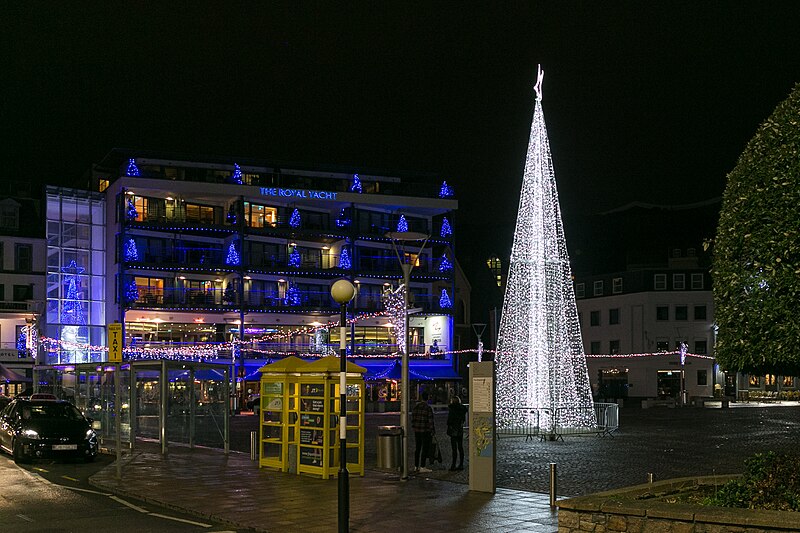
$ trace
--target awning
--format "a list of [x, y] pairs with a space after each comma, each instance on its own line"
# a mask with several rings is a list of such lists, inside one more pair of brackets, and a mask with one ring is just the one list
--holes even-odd
[[32, 379], [20, 374], [13, 370], [1, 364], [0, 365], [0, 379], [8, 383], [15, 383], [32, 382]]

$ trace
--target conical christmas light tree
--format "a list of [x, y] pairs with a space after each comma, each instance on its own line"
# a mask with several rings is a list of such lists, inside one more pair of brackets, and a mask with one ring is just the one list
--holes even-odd
[[578, 319], [551, 155], [541, 103], [541, 86], [543, 73], [540, 69], [535, 89], [537, 95], [527, 155], [498, 340], [497, 369], [497, 424], [500, 429], [536, 423], [544, 430], [551, 431], [556, 423], [561, 427], [590, 427], [596, 425], [590, 386]]

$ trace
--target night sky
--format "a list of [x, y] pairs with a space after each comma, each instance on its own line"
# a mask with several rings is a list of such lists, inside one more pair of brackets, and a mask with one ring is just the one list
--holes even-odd
[[178, 8], [171, 2], [5, 3], [0, 21], [0, 178], [70, 185], [113, 147], [135, 148], [342, 165], [354, 168], [436, 172], [453, 185], [460, 202], [458, 222], [472, 249], [461, 242], [460, 254], [509, 253], [532, 114], [537, 62], [545, 69], [543, 102], [568, 240], [578, 242], [587, 216], [635, 201], [661, 204], [692, 203], [719, 196], [739, 154], [758, 126], [800, 79], [800, 4], [796, 2], [691, 2], [547, 2], [479, 3], [464, 2], [278, 3], [250, 2], [187, 3]]

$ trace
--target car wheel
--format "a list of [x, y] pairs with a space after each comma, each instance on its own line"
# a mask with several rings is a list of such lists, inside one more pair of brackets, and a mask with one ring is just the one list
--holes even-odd
[[12, 447], [13, 453], [12, 451], [13, 458], [16, 463], [23, 463], [27, 462], [27, 458], [23, 452], [22, 446], [19, 442], [15, 440]]

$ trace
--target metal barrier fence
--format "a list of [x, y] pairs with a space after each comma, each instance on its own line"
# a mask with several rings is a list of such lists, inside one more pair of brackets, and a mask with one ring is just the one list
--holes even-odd
[[503, 414], [507, 416], [507, 421], [502, 427], [498, 425], [497, 432], [498, 438], [516, 437], [525, 437], [527, 442], [537, 435], [540, 440], [563, 440], [564, 436], [593, 434], [599, 436], [613, 435], [619, 426], [618, 403], [594, 403], [592, 407], [580, 407], [558, 408], [554, 411], [546, 408], [533, 408], [529, 407], [507, 408]]

